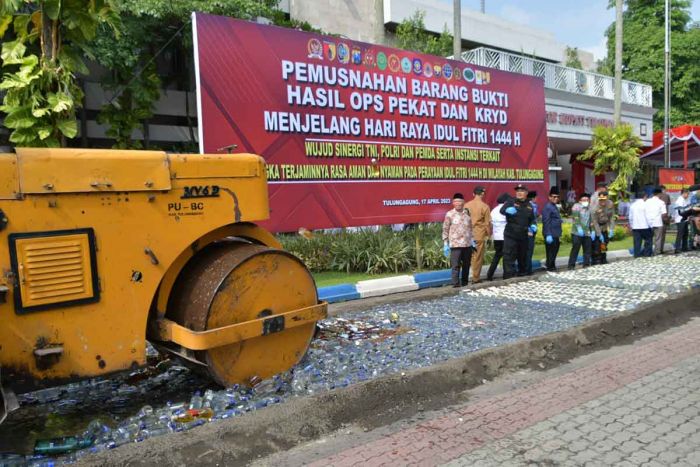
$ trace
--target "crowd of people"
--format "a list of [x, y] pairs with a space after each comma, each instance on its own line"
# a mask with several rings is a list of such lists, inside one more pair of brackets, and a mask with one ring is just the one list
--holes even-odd
[[537, 201], [537, 193], [520, 184], [515, 187], [513, 196], [503, 192], [497, 199], [497, 204], [492, 210], [483, 200], [487, 189], [478, 185], [473, 192], [473, 198], [467, 203], [462, 193], [455, 193], [452, 200], [453, 209], [447, 212], [443, 225], [442, 235], [445, 255], [449, 257], [454, 288], [467, 285], [471, 269], [471, 283], [479, 283], [488, 242], [492, 239], [495, 252], [487, 272], [487, 280], [493, 280], [498, 264], [503, 261], [503, 279], [532, 274], [532, 261], [539, 219], [542, 223], [541, 234], [544, 240], [546, 253], [545, 268], [549, 271], [556, 271], [556, 258], [560, 248], [563, 229], [562, 205], [566, 205], [571, 218], [571, 249], [568, 261], [568, 269], [575, 269], [580, 252], [583, 257], [583, 267], [607, 263], [607, 247], [613, 235], [616, 218], [628, 218], [633, 240], [634, 257], [647, 256], [663, 253], [666, 233], [671, 223], [676, 223], [677, 232], [674, 253], [700, 248], [700, 186], [694, 186], [695, 193], [685, 188], [674, 204], [663, 186], [637, 193], [633, 203], [621, 197], [616, 216], [615, 204], [609, 197], [606, 183], [599, 182], [594, 193], [573, 194], [569, 190], [566, 201], [560, 199], [560, 192], [555, 186], [550, 190], [547, 201], [541, 209]]

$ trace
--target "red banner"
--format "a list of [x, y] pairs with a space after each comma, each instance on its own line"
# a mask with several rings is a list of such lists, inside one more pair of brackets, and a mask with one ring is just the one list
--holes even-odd
[[682, 188], [688, 188], [695, 183], [694, 169], [681, 169], [659, 168], [659, 185], [664, 185], [669, 193], [679, 194]]
[[475, 185], [486, 186], [486, 201], [493, 205], [498, 194], [512, 191], [515, 184], [523, 182], [543, 196], [548, 189], [545, 104], [542, 79], [475, 66], [458, 61], [332, 37], [198, 13], [193, 20], [196, 49], [200, 141], [200, 150], [210, 154], [225, 146], [237, 144], [236, 151], [260, 154], [266, 159], [270, 192], [271, 220], [265, 226], [274, 231], [433, 221], [442, 220], [454, 192], [462, 192], [468, 199]]

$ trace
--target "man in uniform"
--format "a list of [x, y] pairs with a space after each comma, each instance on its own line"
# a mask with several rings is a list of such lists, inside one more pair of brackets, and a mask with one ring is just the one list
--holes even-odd
[[[467, 286], [472, 250], [475, 245], [472, 234], [472, 224], [469, 212], [465, 207], [464, 196], [460, 193], [455, 193], [452, 201], [453, 209], [447, 212], [443, 225], [442, 236], [445, 252], [449, 251], [450, 257], [450, 264], [452, 272], [452, 283], [453, 287]], [[460, 268], [461, 270], [461, 282], [460, 279]]]
[[595, 237], [592, 243], [592, 264], [606, 264], [607, 260], [606, 253], [608, 244], [613, 234], [614, 228], [614, 204], [608, 197], [608, 191], [603, 191], [598, 194], [598, 201], [595, 208], [591, 213], [591, 223], [595, 233]]
[[471, 217], [473, 238], [476, 243], [476, 248], [472, 253], [471, 259], [472, 279], [473, 284], [480, 282], [480, 277], [483, 264], [487, 240], [491, 235], [491, 214], [489, 206], [482, 200], [485, 193], [485, 188], [481, 186], [476, 186], [473, 192], [474, 198], [469, 202], [465, 206]]
[[501, 208], [501, 214], [506, 216], [506, 225], [504, 233], [504, 280], [516, 276], [515, 263], [517, 259], [518, 265], [518, 275], [526, 275], [526, 263], [528, 247], [528, 240], [529, 234], [534, 235], [537, 230], [533, 208], [527, 197], [528, 190], [526, 186], [519, 184], [515, 187], [515, 199], [507, 201]]
[[586, 193], [582, 193], [579, 198], [579, 202], [574, 205], [572, 209], [572, 246], [569, 258], [568, 269], [574, 270], [578, 256], [579, 250], [583, 247], [583, 267], [585, 268], [591, 265], [591, 249], [592, 241], [595, 237], [595, 232], [591, 226], [590, 195]]

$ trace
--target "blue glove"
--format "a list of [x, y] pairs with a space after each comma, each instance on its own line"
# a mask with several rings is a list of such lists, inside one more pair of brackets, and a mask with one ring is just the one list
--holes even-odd
[[607, 237], [610, 242], [614, 236], [614, 232], [613, 230], [609, 230], [608, 233]]
[[448, 244], [446, 242], [443, 247], [443, 253], [446, 258], [449, 258], [450, 254], [450, 248]]
[[603, 234], [602, 233], [599, 235], [599, 239], [601, 243], [605, 243], [605, 238]]
[[593, 242], [595, 239], [596, 234], [595, 233], [593, 230], [591, 233], [590, 231], [590, 237]]
[[529, 228], [530, 232], [533, 232], [531, 233], [536, 234], [538, 230], [538, 228], [536, 224], [531, 224]]
[[578, 236], [584, 236], [584, 232], [582, 228], [583, 227], [578, 226], [577, 228], [577, 232]]
[[514, 215], [517, 213], [517, 209], [515, 207], [511, 206], [505, 210], [505, 213], [508, 215]]
[[476, 241], [472, 239], [471, 244], [472, 248], [476, 249], [477, 247], [477, 243]]
[[552, 244], [553, 242], [553, 237], [551, 235], [547, 235], [545, 239], [545, 242], [548, 244]]

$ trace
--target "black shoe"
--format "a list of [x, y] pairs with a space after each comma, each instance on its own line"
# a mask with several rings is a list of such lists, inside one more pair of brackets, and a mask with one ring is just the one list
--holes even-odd
[[452, 285], [453, 288], [459, 288], [462, 286], [460, 285]]

